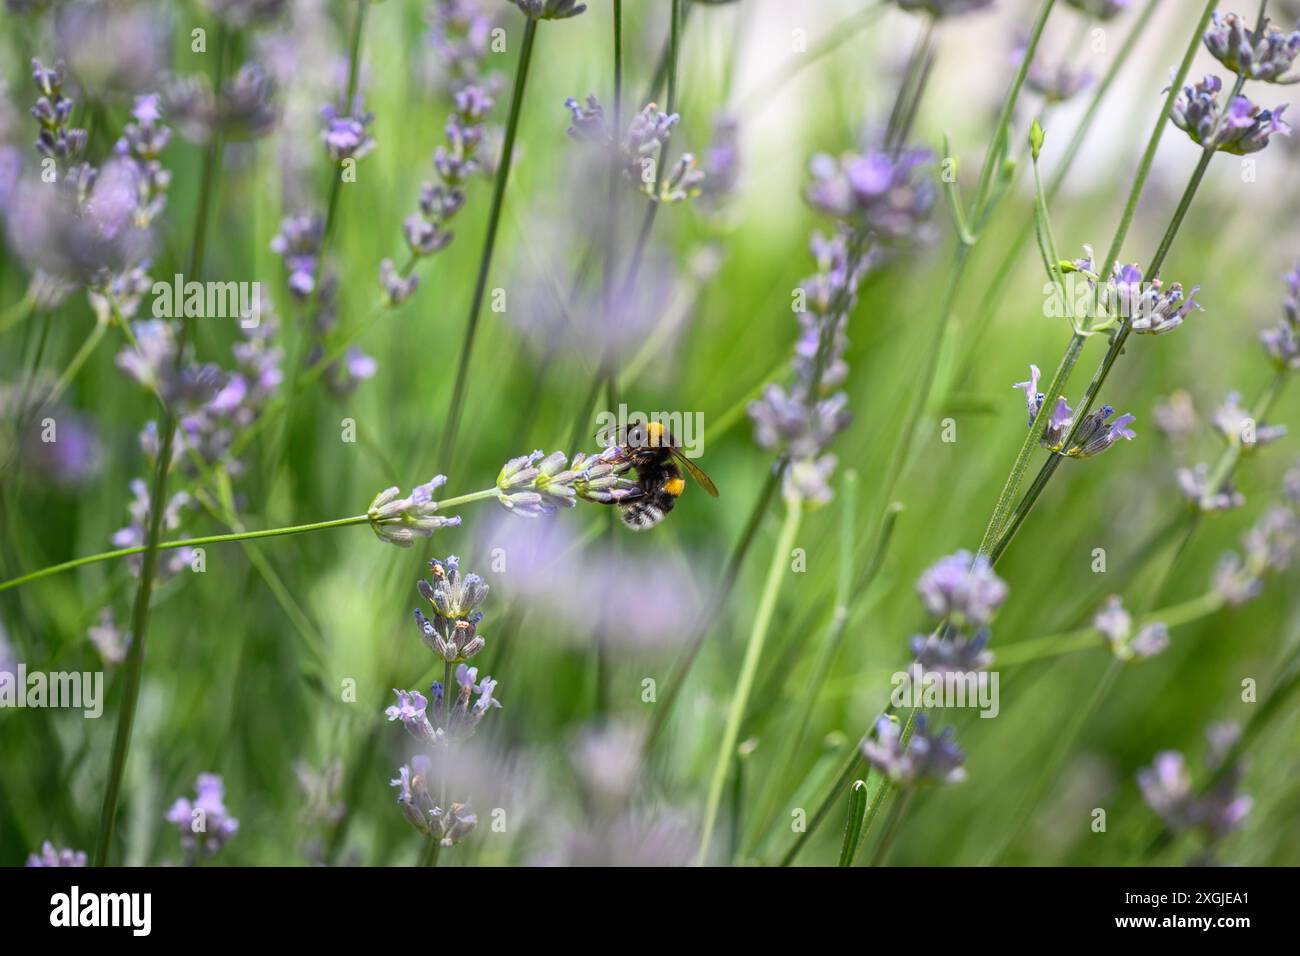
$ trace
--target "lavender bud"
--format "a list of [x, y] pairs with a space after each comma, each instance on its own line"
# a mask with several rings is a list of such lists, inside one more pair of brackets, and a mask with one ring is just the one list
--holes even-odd
[[961, 782], [967, 777], [964, 769], [965, 755], [955, 743], [951, 726], [937, 735], [929, 732], [926, 715], [918, 714], [914, 720], [912, 737], [904, 744], [901, 739], [902, 727], [896, 720], [881, 716], [875, 726], [875, 738], [864, 739], [860, 748], [863, 757], [896, 786], [907, 787], [924, 784], [952, 784]]
[[1300, 50], [1300, 28], [1286, 35], [1265, 20], [1262, 36], [1245, 26], [1241, 18], [1235, 13], [1223, 15], [1216, 11], [1212, 15], [1212, 24], [1205, 32], [1203, 41], [1210, 53], [1232, 72], [1247, 79], [1276, 83], [1292, 83], [1300, 80], [1300, 76], [1286, 76]]
[[1007, 596], [1009, 588], [994, 572], [986, 555], [972, 555], [969, 551], [961, 550], [938, 561], [923, 573], [917, 583], [917, 591], [929, 612], [936, 618], [948, 618], [959, 626], [965, 623], [984, 625], [990, 621]]
[[1216, 488], [1211, 488], [1209, 465], [1202, 463], [1192, 468], [1179, 468], [1176, 473], [1176, 481], [1181, 492], [1198, 510], [1208, 513], [1217, 513], [1241, 507], [1245, 502], [1245, 497], [1226, 479]]
[[40, 853], [33, 853], [28, 856], [25, 866], [34, 868], [49, 867], [86, 867], [88, 859], [85, 852], [68, 848], [62, 849], [57, 848], [49, 841], [44, 841]]
[[396, 307], [408, 299], [417, 290], [420, 278], [416, 275], [403, 276], [397, 269], [391, 259], [386, 258], [381, 261], [379, 275], [379, 283], [384, 292], [385, 300], [389, 306]]
[[1291, 127], [1280, 118], [1286, 107], [1282, 105], [1273, 110], [1261, 109], [1244, 96], [1237, 96], [1226, 109], [1221, 109], [1217, 99], [1223, 85], [1217, 76], [1208, 75], [1195, 86], [1185, 86], [1176, 101], [1171, 116], [1172, 121], [1195, 142], [1203, 147], [1237, 155], [1250, 154], [1264, 149], [1273, 134], [1289, 135]]
[[438, 502], [433, 499], [433, 493], [447, 481], [446, 476], [438, 475], [425, 484], [415, 487], [409, 497], [400, 498], [400, 489], [394, 487], [383, 490], [375, 496], [367, 512], [371, 528], [380, 540], [403, 547], [410, 547], [418, 539], [431, 537], [434, 531], [460, 524], [460, 517], [442, 517], [437, 515]]
[[[188, 853], [211, 857], [220, 851], [238, 830], [239, 821], [230, 816], [224, 804], [224, 783], [218, 774], [200, 773], [196, 785], [196, 796], [193, 801], [179, 796], [165, 815], [165, 819], [178, 828], [181, 845]], [[195, 822], [203, 821], [203, 829], [196, 832]]]

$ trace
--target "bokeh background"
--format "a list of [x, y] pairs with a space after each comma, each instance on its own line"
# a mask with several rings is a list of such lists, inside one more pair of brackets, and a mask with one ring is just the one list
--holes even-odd
[[[723, 493], [714, 501], [692, 487], [660, 528], [634, 536], [590, 503], [530, 522], [486, 500], [457, 509], [464, 522], [408, 550], [382, 543], [364, 526], [208, 548], [205, 573], [176, 575], [157, 590], [114, 856], [126, 864], [180, 862], [183, 853], [164, 812], [204, 772], [221, 773], [239, 832], [214, 862], [414, 864], [425, 851], [387, 786], [412, 742], [382, 715], [394, 687], [427, 685], [435, 666], [410, 617], [427, 558], [456, 554], [490, 583], [479, 668], [497, 678], [504, 707], [486, 718], [458, 778], [479, 814], [479, 832], [442, 856], [440, 865], [607, 861], [583, 841], [612, 813], [624, 828], [598, 848], [622, 862], [690, 862], [726, 711], [780, 526], [779, 503], [764, 517], [734, 590], [719, 609], [711, 598], [773, 463], [755, 443], [745, 407], [767, 381], [784, 380], [796, 332], [790, 294], [814, 268], [808, 236], [831, 223], [803, 200], [811, 156], [858, 149], [883, 126], [923, 21], [887, 3], [740, 1], [686, 5], [674, 146], [708, 160], [720, 119], [735, 122], [735, 191], [660, 209], [635, 295], [631, 355], [651, 343], [619, 389], [633, 408], [704, 413], [705, 467]], [[715, 862], [774, 863], [791, 840], [790, 810], [810, 807], [884, 704], [911, 635], [927, 626], [913, 583], [940, 556], [975, 545], [1025, 432], [1020, 382], [1030, 363], [1054, 368], [1069, 327], [1043, 315], [1043, 271], [1033, 243], [1025, 243], [986, 330], [974, 334], [985, 290], [1032, 220], [1032, 179], [1025, 168], [983, 235], [958, 295], [918, 453], [887, 501], [882, 489], [951, 261], [952, 225], [938, 202], [926, 235], [867, 278], [849, 323], [847, 392], [855, 420], [831, 448], [859, 483], [853, 512], [842, 495], [805, 517], [797, 538], [808, 567], [783, 581], [712, 851]], [[504, 311], [483, 310], [453, 467], [436, 455], [480, 257], [492, 181], [473, 180], [450, 247], [420, 264], [417, 293], [373, 322], [358, 340], [377, 368], [345, 394], [314, 384], [251, 444], [234, 494], [245, 526], [263, 528], [359, 514], [382, 487], [409, 488], [445, 471], [448, 495], [489, 487], [506, 459], [534, 450], [596, 450], [582, 407], [603, 344], [588, 249], [608, 207], [605, 181], [567, 132], [567, 96], [612, 95], [611, 3], [595, 0], [581, 17], [539, 24], [489, 287], [504, 290]], [[1169, 550], [1133, 561], [1156, 530], [1186, 509], [1174, 470], [1220, 453], [1207, 419], [1231, 390], [1253, 399], [1272, 374], [1256, 335], [1275, 322], [1300, 250], [1298, 144], [1278, 136], [1245, 182], [1237, 156], [1214, 161], [1163, 271], [1199, 292], [1203, 307], [1173, 336], [1133, 339], [1102, 397], [1137, 416], [1137, 439], [1060, 471], [998, 570], [1011, 592], [993, 628], [993, 650], [1086, 625], [1107, 594], [1166, 607], [1205, 593], [1219, 559], [1274, 501], [1297, 455], [1290, 437], [1247, 459], [1237, 475], [1245, 506], [1203, 521], [1166, 581]], [[967, 782], [919, 794], [894, 841], [893, 863], [1134, 864], [1198, 859], [1196, 835], [1153, 850], [1161, 821], [1143, 801], [1135, 776], [1160, 750], [1181, 749], [1202, 780], [1206, 726], [1255, 716], [1240, 687], [1250, 677], [1267, 698], [1300, 634], [1294, 574], [1279, 574], [1254, 601], [1177, 626], [1167, 652], [1122, 671], [1027, 811], [1025, 802], [1110, 663], [1101, 647], [1001, 670], [1001, 715], [945, 714], [967, 754]], [[237, 34], [231, 62], [260, 61], [278, 80], [276, 125], [265, 138], [226, 145], [208, 232], [207, 279], [261, 281], [275, 304], [287, 356], [303, 355], [308, 335], [271, 242], [286, 215], [325, 208], [331, 173], [319, 141], [319, 112], [345, 78], [355, 0], [290, 0], [276, 18]], [[386, 0], [367, 10], [359, 80], [376, 145], [340, 191], [330, 252], [341, 328], [376, 315], [380, 259], [403, 259], [402, 220], [414, 207], [450, 108], [425, 1]], [[217, 26], [210, 6], [182, 3], [10, 3], [0, 22], [0, 147], [9, 162], [36, 167], [29, 58], [63, 59], [91, 161], [107, 156], [137, 94], [160, 91], [173, 76], [211, 72], [210, 55], [191, 52], [191, 29]], [[137, 436], [156, 406], [114, 363], [123, 338], [112, 328], [59, 401], [59, 421], [83, 430], [93, 453], [70, 475], [40, 458], [10, 424], [4, 433], [0, 579], [103, 549], [128, 520], [129, 482], [147, 471]], [[93, 847], [122, 674], [107, 667], [105, 716], [30, 710], [0, 712], [0, 862], [17, 866], [42, 845]], [[1108, 245], [1168, 80], [1194, 28], [1200, 4], [1165, 0], [1122, 70], [1051, 213], [1062, 256]], [[970, 190], [1037, 3], [1000, 0], [989, 10], [939, 24], [934, 67], [910, 139], [938, 154], [946, 131]], [[11, 658], [43, 670], [104, 669], [88, 633], [107, 606], [125, 623], [136, 583], [125, 562], [102, 562], [0, 594], [0, 626]], [[1291, 700], [1249, 744], [1243, 788], [1255, 801], [1246, 822], [1214, 849], [1219, 862], [1278, 865], [1300, 861], [1300, 708]], [[0, 385], [11, 395], [32, 375], [58, 376], [96, 323], [84, 291], [29, 309], [30, 237], [9, 229], [0, 256]], [[881, 569], [855, 608], [825, 681], [810, 683], [834, 591], [844, 527], [863, 562], [877, 515], [894, 499], [903, 506]], [[175, 135], [161, 160], [173, 175], [149, 270], [159, 278], [185, 271], [204, 150]], [[1149, 259], [1200, 151], [1172, 126], [1165, 135], [1121, 260]], [[669, 0], [623, 3], [626, 113], [641, 107], [669, 32]], [[1103, 74], [1140, 6], [1100, 25], [1058, 2], [1041, 49]], [[647, 678], [663, 693], [700, 613], [713, 607], [702, 649], [644, 772], [624, 766], [657, 703], [643, 699]], [[511, 3], [478, 0], [506, 41], [484, 64], [500, 81], [491, 123], [503, 125], [525, 17]], [[1043, 116], [1047, 174], [1087, 105], [1090, 90], [1048, 111], [1026, 91], [1012, 133], [1018, 152], [1031, 117]], [[1154, 427], [1153, 411], [1177, 389], [1191, 393], [1201, 427], [1180, 446]], [[842, 800], [801, 851], [798, 863], [835, 863], [845, 822]], [[201, 360], [225, 362], [239, 331], [231, 321], [198, 320], [193, 343]], [[625, 256], [642, 218], [637, 197], [625, 198], [616, 246]], [[188, 536], [227, 531], [196, 507], [183, 517]], [[1091, 343], [1068, 393], [1076, 398], [1105, 345]], [[1266, 106], [1294, 101], [1296, 87], [1253, 87]], [[1300, 394], [1279, 400], [1272, 421], [1300, 421]], [[787, 762], [783, 745], [805, 719], [804, 743]], [[1300, 12], [1274, 2], [1273, 16], [1288, 29]], [[1190, 75], [1223, 69], [1202, 50]], [[1106, 833], [1090, 829], [1095, 807], [1107, 810]], [[507, 809], [504, 833], [490, 827], [492, 808]], [[1107, 551], [1107, 573], [1093, 572], [1095, 548]], [[577, 417], [583, 446], [567, 447]]]

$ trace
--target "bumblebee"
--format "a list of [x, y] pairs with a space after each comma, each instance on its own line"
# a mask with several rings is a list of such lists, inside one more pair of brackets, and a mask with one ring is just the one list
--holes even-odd
[[686, 485], [684, 474], [688, 474], [712, 496], [717, 497], [719, 493], [712, 480], [684, 454], [680, 445], [662, 423], [650, 422], [634, 426], [619, 436], [603, 438], [607, 444], [617, 444], [620, 449], [619, 461], [635, 470], [637, 489], [613, 503], [619, 508], [621, 520], [632, 530], [643, 531], [658, 525], [675, 506]]

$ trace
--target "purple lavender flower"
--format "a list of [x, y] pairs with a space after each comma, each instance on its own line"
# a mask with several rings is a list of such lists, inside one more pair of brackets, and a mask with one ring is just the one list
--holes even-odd
[[1233, 552], [1226, 552], [1220, 559], [1216, 567], [1213, 578], [1213, 589], [1228, 606], [1239, 606], [1252, 600], [1262, 592], [1263, 581], [1245, 565], [1239, 555]]
[[1286, 105], [1271, 110], [1259, 108], [1244, 96], [1237, 96], [1226, 109], [1221, 109], [1217, 99], [1223, 85], [1217, 76], [1207, 75], [1199, 84], [1185, 87], [1176, 100], [1171, 116], [1172, 121], [1200, 146], [1237, 155], [1250, 154], [1264, 149], [1273, 134], [1289, 135], [1290, 127], [1281, 117]]
[[1300, 287], [1300, 263], [1285, 278], [1289, 292], [1283, 304], [1283, 318], [1277, 326], [1261, 333], [1260, 338], [1266, 351], [1276, 367], [1282, 370], [1300, 370]]
[[390, 781], [390, 785], [399, 788], [398, 801], [409, 822], [422, 832], [429, 833], [436, 805], [427, 785], [431, 769], [429, 758], [417, 754], [409, 763], [399, 767], [398, 777]]
[[432, 583], [421, 578], [417, 589], [430, 603], [439, 617], [445, 619], [469, 619], [478, 613], [478, 608], [485, 600], [490, 589], [487, 583], [477, 574], [462, 575], [459, 569], [459, 558], [453, 554], [444, 560], [430, 560]]
[[1170, 640], [1167, 626], [1163, 622], [1155, 621], [1143, 627], [1126, 646], [1126, 656], [1138, 660], [1150, 658], [1162, 652], [1169, 646]]
[[576, 16], [584, 12], [587, 8], [585, 3], [579, 3], [574, 0], [510, 0], [528, 17], [535, 20], [542, 19], [558, 20]]
[[[148, 486], [143, 479], [136, 478], [129, 484], [133, 496], [128, 508], [132, 523], [112, 534], [111, 542], [115, 548], [141, 547], [146, 543], [146, 530], [149, 526], [150, 516], [150, 495]], [[193, 561], [193, 551], [188, 548], [176, 548], [160, 553], [157, 570], [158, 579], [163, 580], [180, 572]], [[191, 501], [188, 493], [181, 491], [173, 495], [163, 510], [161, 526], [164, 532], [173, 533], [179, 529], [181, 522], [181, 512]], [[126, 557], [128, 567], [134, 575], [139, 576], [143, 561], [143, 555], [137, 554]]]
[[276, 101], [277, 83], [258, 63], [245, 63], [214, 95], [207, 75], [197, 74], [178, 78], [168, 87], [165, 98], [170, 116], [183, 136], [192, 142], [203, 144], [209, 142], [214, 135], [220, 134], [225, 140], [244, 141], [259, 138], [271, 132], [279, 117]]
[[1207, 513], [1216, 513], [1240, 507], [1245, 504], [1245, 498], [1233, 485], [1231, 481], [1225, 480], [1216, 488], [1211, 487], [1209, 466], [1203, 462], [1191, 468], [1179, 468], [1176, 473], [1176, 481], [1181, 492], [1197, 509]]
[[1199, 422], [1191, 394], [1184, 389], [1178, 389], [1169, 395], [1167, 399], [1156, 405], [1153, 410], [1152, 418], [1155, 425], [1171, 442], [1180, 443], [1185, 442], [1196, 432]]
[[75, 159], [86, 149], [87, 131], [68, 126], [74, 103], [63, 94], [64, 67], [61, 62], [50, 68], [44, 67], [40, 60], [33, 59], [31, 65], [33, 80], [41, 95], [31, 109], [31, 113], [41, 127], [36, 146], [43, 155], [65, 162]]
[[470, 83], [478, 83], [488, 54], [493, 19], [478, 0], [436, 0], [430, 5], [427, 16], [430, 25], [429, 40], [436, 68], [446, 76], [452, 92]]
[[949, 673], [969, 673], [986, 669], [993, 662], [993, 653], [987, 650], [990, 633], [987, 629], [980, 629], [972, 639], [958, 633], [950, 637], [944, 637], [937, 633], [913, 635], [909, 643], [911, 653], [924, 672]]
[[713, 128], [713, 137], [703, 154], [701, 162], [704, 176], [701, 186], [701, 196], [708, 206], [716, 210], [722, 207], [734, 197], [737, 191], [741, 172], [741, 154], [739, 146], [739, 120], [731, 114], [722, 113], [715, 117]]
[[1089, 414], [1080, 424], [1075, 437], [1075, 443], [1066, 454], [1077, 458], [1091, 458], [1103, 452], [1121, 438], [1131, 441], [1136, 435], [1129, 426], [1135, 420], [1135, 416], [1127, 413], [1116, 417], [1112, 421], [1107, 421], [1114, 412], [1113, 407], [1107, 404], [1100, 409]]
[[953, 728], [949, 727], [938, 734], [931, 734], [928, 729], [926, 714], [918, 714], [915, 718], [911, 738], [905, 743], [901, 740], [902, 726], [898, 721], [882, 716], [875, 725], [875, 738], [864, 739], [860, 746], [862, 756], [896, 786], [905, 787], [927, 784], [955, 784], [965, 780], [965, 755], [955, 743]]
[[857, 228], [885, 240], [895, 241], [916, 238], [932, 210], [935, 191], [928, 177], [917, 175], [931, 160], [930, 152], [923, 150], [906, 150], [896, 153], [884, 150], [871, 149], [862, 154], [848, 153], [837, 159], [825, 154], [814, 156], [810, 167], [813, 180], [806, 192], [806, 198], [815, 208], [852, 224]]
[[1240, 447], [1245, 451], [1250, 451], [1267, 446], [1285, 436], [1287, 432], [1285, 425], [1267, 426], [1256, 422], [1251, 413], [1240, 404], [1240, 393], [1233, 391], [1228, 394], [1223, 405], [1216, 410], [1212, 418], [1212, 423], [1216, 431], [1231, 445]]
[[820, 507], [829, 503], [833, 498], [833, 491], [831, 487], [831, 478], [838, 461], [834, 454], [827, 453], [815, 458], [796, 458], [788, 466], [783, 477], [783, 493], [786, 500], [805, 503], [815, 507]]
[[93, 91], [102, 102], [110, 102], [146, 91], [167, 68], [172, 48], [173, 20], [170, 9], [139, 2], [115, 2], [111, 3], [51, 3], [53, 16], [52, 32], [57, 56], [67, 62], [70, 75], [75, 76], [82, 90]]
[[60, 849], [48, 840], [42, 843], [41, 852], [29, 854], [25, 866], [30, 867], [87, 867], [87, 854], [83, 851], [75, 850], [68, 848]]
[[196, 783], [196, 797], [193, 801], [179, 796], [165, 815], [165, 819], [178, 828], [182, 848], [190, 855], [213, 856], [225, 846], [238, 830], [239, 822], [228, 813], [224, 803], [224, 784], [221, 776], [211, 773], [200, 773]]
[[1158, 278], [1144, 284], [1142, 274], [1136, 265], [1117, 265], [1104, 298], [1104, 307], [1128, 322], [1131, 330], [1139, 334], [1160, 335], [1177, 329], [1193, 309], [1204, 310], [1194, 299], [1200, 287], [1193, 287], [1185, 296], [1181, 283], [1175, 282], [1166, 289]]
[[1092, 622], [1095, 629], [1115, 648], [1123, 646], [1132, 632], [1132, 616], [1124, 609], [1121, 598], [1117, 595], [1111, 595], [1101, 609], [1095, 615]]
[[106, 665], [117, 666], [125, 661], [131, 640], [130, 634], [122, 632], [117, 626], [114, 613], [111, 607], [106, 607], [101, 610], [99, 622], [90, 628], [88, 634], [89, 639]]
[[768, 451], [786, 451], [793, 459], [809, 459], [817, 456], [825, 446], [851, 423], [852, 417], [847, 408], [847, 395], [840, 391], [810, 407], [806, 399], [796, 393], [792, 394], [779, 384], [769, 384], [761, 397], [750, 403], [747, 412], [754, 423], [756, 444]]
[[573, 118], [567, 133], [577, 142], [591, 144], [606, 153], [625, 178], [642, 194], [654, 202], [673, 203], [693, 198], [700, 193], [705, 175], [690, 152], [683, 153], [665, 175], [659, 167], [673, 132], [681, 120], [679, 114], [665, 114], [653, 102], [634, 115], [625, 132], [615, 130], [609, 125], [603, 108], [595, 95], [589, 94], [583, 106], [571, 97], [564, 101]]
[[413, 295], [419, 284], [419, 277], [415, 275], [403, 275], [397, 268], [390, 258], [381, 259], [379, 281], [385, 297], [385, 301], [392, 307], [396, 307]]
[[1300, 545], [1300, 517], [1288, 507], [1275, 507], [1268, 510], [1243, 536], [1243, 547], [1248, 565], [1257, 575], [1278, 574], [1288, 569], [1293, 562]]
[[917, 591], [929, 612], [937, 618], [947, 618], [959, 626], [965, 623], [984, 625], [990, 621], [1009, 593], [1007, 585], [994, 572], [986, 555], [972, 555], [969, 551], [961, 550], [938, 561], [923, 573], [917, 583]]
[[271, 249], [281, 256], [289, 273], [288, 284], [291, 294], [299, 301], [306, 301], [314, 291], [324, 228], [323, 220], [315, 214], [302, 213], [282, 219], [280, 230], [271, 242]]
[[1213, 725], [1206, 730], [1210, 743], [1207, 765], [1216, 775], [1201, 793], [1195, 787], [1184, 755], [1175, 749], [1156, 753], [1152, 766], [1139, 771], [1137, 780], [1145, 800], [1174, 834], [1198, 830], [1210, 841], [1217, 841], [1239, 828], [1250, 812], [1253, 802], [1250, 796], [1238, 793], [1244, 771], [1239, 762], [1222, 769], [1238, 731], [1234, 726]]
[[1025, 393], [1029, 427], [1032, 425], [1045, 398], [1044, 394], [1038, 389], [1041, 373], [1038, 365], [1030, 364], [1030, 377], [1027, 381], [1013, 384], [1013, 388], [1021, 389]]
[[[1096, 80], [1093, 72], [1086, 67], [1077, 69], [1064, 59], [1051, 64], [1042, 59], [1034, 58], [1026, 74], [1025, 87], [1043, 97], [1048, 104], [1057, 104], [1070, 99], [1090, 86]], [[1019, 66], [1023, 62], [1028, 46], [1028, 36], [1022, 33], [1017, 37], [1012, 56], [1013, 65]]]
[[446, 476], [437, 475], [428, 482], [413, 489], [410, 496], [402, 499], [399, 487], [390, 487], [378, 493], [372, 501], [367, 513], [371, 528], [380, 540], [403, 547], [411, 547], [418, 539], [431, 537], [433, 532], [442, 528], [458, 526], [461, 522], [459, 516], [445, 517], [436, 514], [439, 506], [433, 495], [447, 481]]
[[122, 135], [115, 145], [114, 154], [121, 159], [132, 163], [136, 174], [136, 204], [134, 218], [136, 227], [142, 229], [150, 225], [161, 213], [165, 205], [167, 188], [170, 184], [170, 172], [162, 166], [159, 158], [170, 139], [170, 129], [161, 121], [160, 98], [155, 94], [136, 97], [131, 120], [125, 127]]
[[349, 159], [360, 160], [374, 148], [375, 141], [368, 131], [374, 119], [373, 113], [364, 112], [359, 94], [348, 112], [332, 103], [321, 108], [321, 115], [325, 123], [321, 136], [328, 156], [337, 164]]
[[561, 507], [572, 507], [576, 505], [577, 489], [573, 486], [580, 472], [566, 467], [568, 458], [561, 452], [553, 452], [549, 456], [539, 449], [528, 455], [512, 459], [503, 466], [497, 478], [498, 498], [501, 504], [515, 513], [525, 517], [550, 516]]
[[1300, 80], [1298, 75], [1287, 75], [1300, 51], [1300, 28], [1286, 35], [1265, 20], [1262, 36], [1248, 28], [1236, 13], [1224, 14], [1214, 12], [1212, 25], [1205, 32], [1203, 41], [1210, 53], [1232, 72], [1248, 79], [1276, 83], [1292, 83]]
[[994, 0], [893, 0], [903, 10], [911, 12], [922, 12], [936, 18], [959, 15], [979, 10], [989, 6]]
[[397, 698], [397, 704], [388, 707], [384, 712], [389, 721], [400, 720], [406, 729], [417, 739], [427, 743], [436, 743], [440, 738], [426, 715], [427, 699], [417, 691], [393, 690]]

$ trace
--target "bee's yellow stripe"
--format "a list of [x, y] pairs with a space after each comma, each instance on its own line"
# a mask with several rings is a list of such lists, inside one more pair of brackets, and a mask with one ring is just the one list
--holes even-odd
[[674, 496], [680, 496], [684, 490], [685, 484], [685, 480], [679, 477], [670, 479], [665, 482], [662, 489], [668, 494]]

